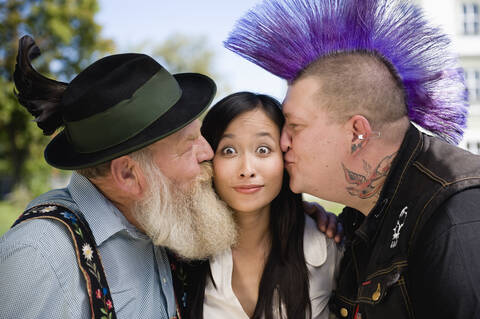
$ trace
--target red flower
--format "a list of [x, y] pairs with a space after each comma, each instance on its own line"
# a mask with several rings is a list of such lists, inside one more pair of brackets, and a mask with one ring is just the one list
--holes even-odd
[[112, 300], [108, 300], [107, 299], [106, 304], [109, 310], [112, 309], [113, 305], [111, 301]]
[[101, 299], [102, 295], [100, 289], [97, 289], [96, 292], [96, 297], [97, 299]]

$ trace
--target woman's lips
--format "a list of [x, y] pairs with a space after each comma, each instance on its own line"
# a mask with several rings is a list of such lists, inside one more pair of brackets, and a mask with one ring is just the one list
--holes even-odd
[[243, 194], [251, 194], [260, 191], [263, 186], [264, 185], [243, 185], [239, 186], [233, 187], [235, 191], [236, 191]]

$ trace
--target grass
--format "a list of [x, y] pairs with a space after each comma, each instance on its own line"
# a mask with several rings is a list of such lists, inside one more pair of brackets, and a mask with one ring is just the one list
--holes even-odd
[[4, 234], [12, 225], [14, 222], [20, 215], [24, 210], [25, 206], [23, 205], [16, 205], [8, 202], [2, 201], [0, 201], [0, 236]]
[[324, 209], [337, 215], [339, 215], [342, 211], [345, 206], [341, 204], [320, 199], [316, 197], [307, 194], [303, 194], [303, 199], [306, 201], [319, 203]]

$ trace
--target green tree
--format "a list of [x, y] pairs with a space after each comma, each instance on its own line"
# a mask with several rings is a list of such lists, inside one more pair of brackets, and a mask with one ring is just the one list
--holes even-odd
[[64, 81], [68, 81], [93, 61], [97, 59], [105, 53], [113, 50], [113, 42], [100, 37], [101, 27], [95, 23], [94, 18], [99, 9], [97, 0], [0, 0], [0, 189], [4, 181], [8, 180], [14, 185], [24, 184], [32, 193], [39, 193], [49, 186], [48, 181], [52, 172], [43, 159], [43, 147], [48, 143], [49, 137], [43, 136], [41, 131], [32, 120], [32, 116], [17, 102], [13, 92], [12, 78], [19, 38], [27, 33], [32, 36], [42, 51], [42, 55], [35, 62], [37, 70], [45, 75]]
[[214, 76], [213, 59], [215, 54], [208, 47], [208, 42], [206, 38], [202, 36], [195, 37], [182, 34], [173, 34], [160, 44], [153, 48], [152, 54], [166, 64], [171, 73], [190, 72], [196, 72], [205, 74], [210, 76]]
[[208, 38], [205, 36], [192, 36], [178, 33], [170, 36], [163, 42], [152, 49], [152, 55], [156, 58], [172, 73], [195, 72], [207, 75], [214, 79], [218, 87], [218, 91], [217, 95], [222, 95], [227, 94], [231, 91], [228, 84], [224, 81], [222, 75], [215, 69], [215, 52], [209, 46]]

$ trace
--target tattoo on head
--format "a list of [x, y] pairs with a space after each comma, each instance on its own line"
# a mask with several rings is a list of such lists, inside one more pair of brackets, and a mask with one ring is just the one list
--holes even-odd
[[387, 176], [390, 169], [392, 161], [396, 154], [396, 152], [383, 158], [375, 168], [375, 169], [367, 162], [363, 159], [363, 169], [366, 174], [357, 173], [350, 170], [342, 163], [342, 167], [344, 171], [346, 181], [351, 185], [346, 188], [349, 194], [364, 199], [370, 198], [377, 194], [381, 190], [384, 181], [383, 178]]

